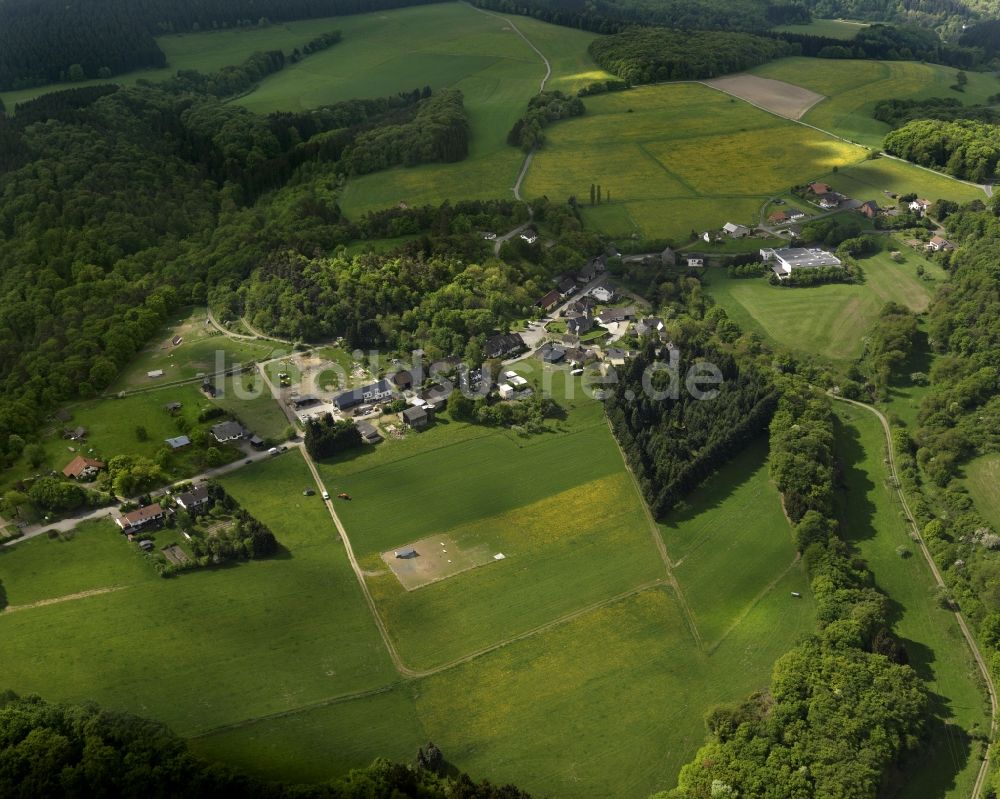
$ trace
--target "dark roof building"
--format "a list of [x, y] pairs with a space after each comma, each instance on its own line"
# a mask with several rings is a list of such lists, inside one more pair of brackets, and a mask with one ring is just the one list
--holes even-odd
[[498, 334], [487, 339], [483, 348], [483, 354], [488, 359], [499, 358], [513, 354], [524, 349], [525, 345], [524, 341], [520, 334], [516, 333], [507, 333], [505, 334]]
[[306, 394], [308, 395], [302, 395], [292, 396], [290, 399], [291, 404], [297, 409], [305, 408], [320, 404], [321, 400], [316, 396]]
[[382, 437], [377, 428], [369, 422], [362, 420], [358, 420], [355, 424], [364, 442], [373, 444], [381, 441]]
[[558, 289], [553, 289], [535, 302], [535, 306], [543, 309], [544, 310], [549, 310], [556, 305], [557, 305], [561, 297]]
[[165, 439], [165, 443], [172, 449], [179, 449], [190, 445], [191, 441], [189, 437], [185, 435]]
[[413, 388], [413, 374], [408, 370], [401, 370], [392, 375], [392, 378], [395, 385], [399, 390], [407, 390]]
[[222, 443], [234, 440], [239, 440], [246, 436], [247, 432], [240, 423], [233, 421], [227, 421], [214, 425], [211, 429], [213, 435], [218, 442]]
[[426, 427], [430, 420], [429, 416], [424, 407], [414, 406], [410, 406], [400, 413], [400, 418], [403, 423], [408, 426], [415, 429], [420, 429]]
[[209, 496], [208, 487], [203, 484], [197, 486], [190, 490], [176, 495], [176, 503], [187, 511], [205, 504], [209, 501]]

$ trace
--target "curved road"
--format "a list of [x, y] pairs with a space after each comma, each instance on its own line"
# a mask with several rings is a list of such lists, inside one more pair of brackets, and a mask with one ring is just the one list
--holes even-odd
[[[887, 449], [887, 460], [889, 473], [906, 518], [912, 529], [918, 546], [928, 565], [938, 587], [946, 588], [943, 578], [920, 533], [919, 527], [908, 504], [897, 473], [891, 435], [891, 428], [885, 415], [875, 407], [826, 392], [832, 398], [869, 411], [877, 417], [885, 434]], [[959, 610], [953, 609], [955, 618], [963, 636], [978, 666], [987, 688], [991, 706], [991, 722], [990, 741], [994, 740], [997, 724], [998, 700], [996, 691], [989, 669], [963, 616]], [[988, 747], [982, 762], [972, 794], [973, 799], [981, 796], [990, 766], [990, 748]]]

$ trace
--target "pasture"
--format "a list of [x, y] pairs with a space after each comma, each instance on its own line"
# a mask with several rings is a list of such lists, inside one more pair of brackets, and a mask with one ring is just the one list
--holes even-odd
[[228, 491], [273, 530], [284, 551], [272, 558], [161, 579], [109, 521], [85, 525], [68, 541], [37, 538], [0, 550], [0, 578], [12, 606], [99, 589], [118, 590], [0, 615], [0, 634], [4, 641], [5, 684], [21, 693], [36, 692], [52, 700], [95, 700], [111, 708], [130, 710], [165, 721], [182, 735], [391, 683], [395, 675], [320, 498], [302, 496], [302, 489], [313, 481], [299, 453], [293, 452], [241, 469], [223, 481]]
[[[353, 98], [383, 96], [428, 85], [436, 91], [450, 86], [462, 90], [472, 129], [470, 157], [458, 164], [429, 164], [411, 168], [399, 168], [351, 179], [340, 198], [340, 205], [350, 217], [405, 201], [411, 205], [506, 195], [514, 184], [524, 153], [506, 144], [506, 135], [539, 87], [546, 70], [541, 59], [505, 20], [457, 2], [339, 18], [336, 25], [344, 31], [343, 42], [265, 79], [257, 90], [236, 101], [254, 111], [297, 110]], [[609, 77], [590, 60], [586, 48], [595, 35], [519, 17], [512, 17], [516, 25], [548, 58], [553, 68], [549, 88], [571, 91], [591, 81]]]
[[785, 81], [811, 90], [829, 98], [815, 105], [803, 118], [806, 122], [869, 147], [880, 149], [889, 126], [872, 118], [871, 114], [876, 102], [885, 99], [922, 99], [932, 97], [953, 97], [966, 104], [983, 103], [990, 96], [1000, 91], [1000, 80], [992, 73], [969, 72], [964, 92], [956, 92], [949, 87], [956, 83], [956, 68], [904, 61], [836, 60], [795, 57], [777, 60], [754, 68], [749, 72], [758, 76]]
[[886, 198], [885, 192], [896, 194], [916, 193], [920, 197], [933, 201], [942, 198], [963, 202], [979, 199], [986, 200], [984, 192], [975, 186], [901, 160], [883, 156], [874, 160], [867, 160], [818, 177], [831, 185], [834, 189], [854, 198], [863, 200], [873, 199], [881, 205], [885, 205], [892, 201]]
[[[629, 91], [586, 98], [587, 115], [551, 126], [545, 146], [536, 154], [525, 181], [524, 192], [527, 197], [545, 196], [560, 201], [574, 194], [582, 202], [585, 218], [607, 234], [622, 235], [637, 231], [646, 236], [668, 236], [687, 241], [690, 231], [718, 228], [727, 221], [755, 225], [761, 204], [770, 196], [810, 177], [862, 160], [863, 150], [778, 118], [717, 91], [694, 83], [639, 87]], [[586, 204], [592, 182], [611, 194], [611, 203], [593, 208]]]
[[815, 355], [836, 363], [845, 364], [860, 357], [864, 334], [886, 302], [898, 302], [918, 312], [927, 309], [934, 283], [922, 280], [916, 273], [917, 265], [923, 263], [929, 274], [940, 275], [940, 269], [915, 253], [907, 251], [905, 263], [895, 264], [885, 252], [860, 261], [865, 277], [863, 284], [833, 284], [795, 288], [771, 286], [765, 278], [731, 279], [723, 269], [711, 268], [705, 272], [705, 289], [730, 317], [745, 329], [757, 332], [781, 347], [802, 354]]
[[[911, 799], [969, 797], [979, 766], [979, 743], [969, 740], [969, 734], [989, 730], [989, 711], [976, 667], [952, 614], [936, 606], [934, 582], [926, 562], [909, 537], [909, 529], [896, 496], [888, 486], [884, 458], [885, 438], [877, 419], [870, 412], [841, 403], [834, 403], [837, 418], [837, 456], [843, 470], [843, 487], [837, 498], [842, 534], [866, 562], [874, 574], [877, 586], [891, 598], [896, 618], [896, 631], [905, 645], [910, 664], [929, 686], [935, 710], [946, 723], [931, 726], [932, 742], [918, 763], [911, 766], [906, 784], [899, 795]], [[896, 548], [903, 547], [911, 554], [902, 558]]]

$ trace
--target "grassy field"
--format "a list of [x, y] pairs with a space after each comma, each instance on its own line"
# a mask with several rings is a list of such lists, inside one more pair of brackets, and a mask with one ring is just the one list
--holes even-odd
[[853, 40], [861, 30], [869, 26], [869, 23], [857, 21], [838, 19], [816, 19], [807, 24], [792, 24], [777, 26], [773, 30], [781, 32], [795, 33], [847, 40]]
[[37, 538], [0, 551], [0, 575], [11, 606], [105, 588], [119, 590], [69, 601], [0, 614], [7, 685], [22, 693], [37, 692], [52, 700], [94, 699], [110, 707], [128, 709], [166, 721], [183, 734], [390, 683], [395, 675], [319, 497], [302, 497], [302, 490], [312, 479], [297, 451], [247, 468], [225, 480], [226, 488], [274, 531], [285, 552], [271, 559], [162, 579], [109, 522], [86, 525], [69, 541]]
[[766, 113], [711, 89], [693, 84], [676, 84], [640, 88], [586, 99], [588, 114], [550, 127], [546, 146], [535, 156], [525, 182], [525, 194], [562, 200], [571, 195], [586, 200], [592, 182], [611, 194], [610, 204], [582, 209], [589, 223], [614, 236], [637, 231], [647, 236], [667, 235], [686, 240], [690, 231], [719, 228], [726, 221], [756, 225], [760, 206], [767, 198], [793, 184], [862, 160], [862, 150]]
[[1000, 455], [990, 454], [975, 459], [968, 464], [965, 469], [965, 483], [980, 513], [993, 525], [994, 529], [1000, 530], [1000, 493], [997, 489], [1000, 484]]
[[705, 289], [740, 326], [759, 333], [780, 346], [799, 353], [817, 355], [827, 360], [842, 363], [854, 360], [861, 354], [864, 334], [886, 302], [898, 302], [920, 312], [928, 306], [935, 283], [922, 280], [916, 274], [917, 265], [922, 263], [930, 276], [940, 278], [942, 273], [938, 267], [912, 251], [905, 251], [905, 263], [895, 264], [886, 252], [860, 261], [866, 280], [861, 284], [832, 284], [803, 288], [785, 288], [772, 286], [764, 279], [730, 279], [723, 269], [710, 268], [705, 274]]
[[969, 72], [965, 91], [960, 93], [948, 88], [955, 83], [956, 68], [905, 61], [831, 60], [797, 57], [778, 60], [752, 69], [753, 74], [789, 82], [809, 89], [828, 97], [805, 114], [804, 121], [870, 147], [880, 148], [884, 136], [889, 130], [889, 126], [872, 118], [871, 113], [876, 103], [884, 99], [922, 99], [932, 97], [954, 97], [967, 104], [981, 103], [1000, 90], [1000, 81], [991, 73]]
[[[930, 687], [936, 711], [947, 721], [934, 729], [932, 745], [911, 772], [906, 785], [898, 795], [910, 799], [933, 797], [969, 797], [979, 766], [979, 747], [968, 740], [970, 731], [988, 732], [989, 718], [985, 694], [980, 685], [978, 673], [953, 616], [935, 605], [933, 579], [923, 557], [916, 551], [896, 496], [887, 486], [884, 462], [884, 435], [875, 416], [867, 411], [835, 402], [839, 422], [837, 439], [838, 456], [843, 468], [844, 487], [837, 500], [843, 533], [874, 572], [877, 585], [892, 598], [897, 631], [906, 647], [910, 663]], [[912, 555], [905, 558], [897, 554], [897, 547], [905, 547]]]
[[902, 161], [882, 157], [874, 160], [867, 160], [824, 175], [819, 179], [830, 184], [834, 189], [852, 197], [863, 200], [873, 199], [883, 206], [893, 202], [885, 197], [884, 192], [899, 194], [914, 193], [931, 201], [942, 198], [963, 202], [978, 199], [986, 201], [985, 193], [977, 187]]
[[[411, 205], [472, 198], [505, 196], [514, 183], [524, 153], [506, 144], [506, 134], [537, 90], [546, 70], [540, 58], [505, 21], [462, 4], [450, 3], [340, 18], [336, 23], [344, 32], [343, 42], [266, 79], [257, 90], [237, 101], [253, 110], [302, 109], [356, 97], [382, 96], [427, 85], [436, 90], [451, 86], [462, 90], [473, 129], [470, 157], [459, 164], [438, 164], [394, 169], [350, 180], [339, 204], [351, 216], [404, 201]], [[553, 68], [550, 87], [569, 91], [606, 75], [589, 59], [586, 48], [594, 35], [517, 16], [514, 23], [545, 53]]]

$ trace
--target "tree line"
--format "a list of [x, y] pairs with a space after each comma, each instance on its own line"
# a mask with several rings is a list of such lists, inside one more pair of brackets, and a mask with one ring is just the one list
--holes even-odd
[[18, 89], [59, 81], [109, 78], [136, 69], [166, 66], [166, 58], [154, 37], [162, 34], [268, 25], [273, 22], [373, 12], [385, 9], [422, 4], [429, 0], [207, 0], [172, 0], [168, 4], [151, 0], [70, 0], [5, 0], [0, 6], [0, 89]]
[[[945, 121], [969, 120], [1000, 125], [1000, 109], [993, 105], [965, 105], [956, 98], [939, 98], [920, 99], [888, 99], [877, 102], [871, 116], [895, 128], [899, 128], [911, 122], [922, 119], [933, 119]], [[999, 93], [991, 100], [1000, 101]]]
[[793, 46], [776, 39], [736, 32], [685, 31], [665, 28], [642, 28], [634, 27], [613, 35], [596, 39], [587, 48], [598, 65], [632, 85], [662, 81], [709, 78], [746, 69], [795, 52]]
[[0, 795], [16, 797], [140, 796], [167, 796], [184, 799], [208, 796], [240, 796], [249, 799], [530, 799], [529, 795], [512, 785], [496, 786], [485, 780], [475, 783], [466, 775], [452, 770], [442, 754], [432, 743], [420, 748], [412, 763], [392, 763], [381, 758], [365, 769], [355, 769], [341, 779], [310, 785], [295, 785], [267, 782], [219, 765], [209, 764], [193, 755], [186, 742], [163, 724], [123, 712], [103, 709], [94, 703], [70, 704], [48, 703], [37, 696], [19, 697], [9, 689], [0, 696]]
[[556, 121], [585, 114], [584, 103], [577, 97], [570, 97], [559, 91], [548, 91], [537, 94], [529, 101], [526, 113], [515, 122], [507, 137], [507, 145], [516, 146], [527, 152], [543, 144], [545, 140], [543, 128]]
[[930, 716], [930, 693], [907, 662], [907, 650], [893, 632], [890, 600], [875, 587], [873, 576], [839, 536], [839, 525], [834, 512], [835, 425], [828, 401], [796, 374], [778, 380], [781, 397], [770, 425], [771, 471], [794, 527], [795, 544], [802, 556], [817, 606], [819, 630], [776, 661], [769, 689], [734, 705], [712, 708], [704, 719], [711, 739], [681, 771], [677, 788], [654, 799], [699, 799], [703, 797], [844, 797], [860, 799], [879, 795], [889, 775], [913, 758], [927, 739]]

